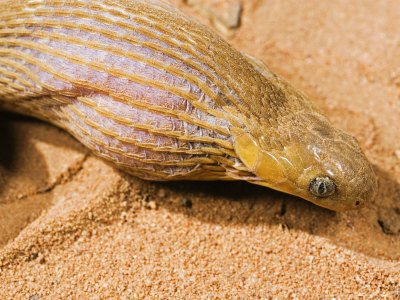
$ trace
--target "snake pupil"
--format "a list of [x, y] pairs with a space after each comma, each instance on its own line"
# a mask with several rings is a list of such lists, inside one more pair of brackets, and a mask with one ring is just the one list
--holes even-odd
[[326, 187], [324, 182], [321, 182], [318, 187], [318, 193], [322, 195], [325, 194], [326, 190]]

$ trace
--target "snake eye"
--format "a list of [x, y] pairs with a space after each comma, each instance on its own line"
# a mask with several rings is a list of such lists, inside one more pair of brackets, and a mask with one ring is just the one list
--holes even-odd
[[310, 183], [309, 190], [312, 194], [318, 197], [327, 197], [335, 193], [336, 189], [336, 186], [332, 179], [326, 176], [322, 177], [317, 177], [313, 179]]

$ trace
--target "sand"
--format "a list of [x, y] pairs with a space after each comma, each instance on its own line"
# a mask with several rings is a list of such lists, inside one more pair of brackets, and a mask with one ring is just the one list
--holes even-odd
[[[336, 125], [356, 136], [379, 177], [380, 191], [373, 204], [358, 211], [337, 213], [317, 207], [301, 199], [243, 182], [194, 182], [154, 183], [142, 181], [117, 170], [94, 156], [64, 131], [36, 120], [6, 113], [0, 115], [0, 293], [1, 299], [168, 298], [188, 299], [209, 298], [320, 298], [379, 297], [400, 298], [400, 2], [395, 0], [319, 1], [245, 0], [240, 29], [226, 37], [235, 47], [259, 58], [311, 97]], [[177, 0], [172, 3], [210, 27], [215, 25], [196, 8]], [[223, 15], [231, 1], [202, 1]]]

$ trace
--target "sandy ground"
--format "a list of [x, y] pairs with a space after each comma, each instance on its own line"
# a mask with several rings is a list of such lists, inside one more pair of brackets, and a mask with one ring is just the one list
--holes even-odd
[[[0, 290], [0, 298], [44, 299], [71, 298], [187, 298], [267, 298], [271, 296], [301, 298], [343, 298], [363, 296], [400, 298], [400, 58], [400, 2], [395, 0], [319, 1], [245, 0], [240, 28], [227, 38], [236, 48], [258, 57], [311, 97], [327, 114], [336, 125], [352, 133], [357, 137], [379, 176], [380, 192], [372, 206], [354, 212], [336, 213], [317, 207], [298, 198], [242, 182], [193, 182], [155, 183], [145, 182], [124, 174], [91, 155], [76, 141], [62, 130], [32, 119], [3, 113], [0, 117]], [[185, 4], [180, 0], [172, 0], [174, 4], [212, 28], [212, 22], [195, 8]], [[231, 2], [214, 0], [206, 3], [223, 14]]]

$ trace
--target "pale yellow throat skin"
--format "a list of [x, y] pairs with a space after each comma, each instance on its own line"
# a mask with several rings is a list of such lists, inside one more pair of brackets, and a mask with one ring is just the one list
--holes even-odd
[[149, 180], [244, 180], [298, 196], [326, 208], [337, 211], [349, 210], [361, 207], [373, 199], [377, 190], [377, 181], [373, 170], [354, 137], [334, 127], [322, 113], [300, 92], [272, 72], [261, 62], [236, 50], [213, 32], [176, 9], [158, 1], [132, 0], [38, 0], [32, 1], [14, 0], [5, 2], [0, 13], [0, 109], [16, 112], [40, 118], [64, 129], [99, 156], [132, 175]]

